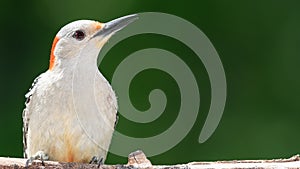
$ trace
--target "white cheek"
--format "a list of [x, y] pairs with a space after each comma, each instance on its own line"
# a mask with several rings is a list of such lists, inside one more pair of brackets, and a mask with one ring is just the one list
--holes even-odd
[[78, 44], [76, 44], [70, 40], [62, 39], [61, 38], [57, 44], [54, 51], [54, 55], [57, 57], [64, 58], [74, 57], [73, 56], [77, 54], [80, 49], [80, 45]]

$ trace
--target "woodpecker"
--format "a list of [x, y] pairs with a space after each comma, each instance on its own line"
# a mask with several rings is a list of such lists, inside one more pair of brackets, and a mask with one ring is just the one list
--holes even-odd
[[138, 18], [135, 14], [119, 18], [106, 23], [89, 20], [79, 20], [70, 23], [61, 28], [55, 37], [51, 49], [49, 69], [37, 77], [34, 81], [29, 91], [25, 96], [26, 100], [23, 112], [23, 133], [24, 157], [28, 159], [28, 163], [35, 159], [59, 161], [64, 162], [81, 162], [85, 163], [105, 160], [114, 130], [117, 119], [117, 98], [111, 86], [98, 69], [97, 64], [98, 55], [101, 49], [111, 36]]

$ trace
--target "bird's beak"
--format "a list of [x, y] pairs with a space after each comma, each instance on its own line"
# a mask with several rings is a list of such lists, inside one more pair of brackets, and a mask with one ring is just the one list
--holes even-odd
[[97, 33], [94, 34], [93, 38], [97, 36], [100, 36], [105, 37], [113, 35], [113, 34], [127, 26], [127, 25], [131, 23], [137, 19], [139, 19], [138, 18], [137, 14], [131, 14], [133, 15], [129, 15], [119, 18], [113, 20], [104, 24], [104, 27], [100, 29]]

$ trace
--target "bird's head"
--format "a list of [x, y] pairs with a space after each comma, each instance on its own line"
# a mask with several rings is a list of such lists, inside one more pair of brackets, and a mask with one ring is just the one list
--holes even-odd
[[96, 57], [91, 59], [97, 59], [98, 54], [103, 45], [105, 44], [112, 35], [126, 26], [132, 22], [137, 19], [137, 15], [129, 15], [111, 21], [106, 23], [101, 23], [96, 21], [88, 20], [80, 20], [72, 22], [68, 24], [61, 28], [54, 39], [52, 46], [50, 60], [49, 70], [51, 70], [58, 66], [71, 63], [70, 59], [71, 60], [78, 59], [82, 60], [89, 59], [88, 57]]

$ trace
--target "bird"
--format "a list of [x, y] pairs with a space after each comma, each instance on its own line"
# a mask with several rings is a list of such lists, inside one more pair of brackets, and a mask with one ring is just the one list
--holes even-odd
[[118, 117], [117, 115], [118, 107], [116, 94], [109, 83], [99, 70], [97, 63], [98, 55], [102, 48], [113, 35], [127, 26], [138, 18], [137, 14], [132, 14], [115, 19], [109, 22], [104, 23], [92, 20], [77, 20], [67, 24], [60, 29], [54, 38], [50, 54], [49, 68], [34, 80], [31, 87], [26, 95], [25, 107], [22, 114], [23, 122], [23, 134], [24, 158], [28, 158], [26, 165], [30, 164], [34, 160], [47, 160], [65, 162], [97, 163], [105, 161]]

